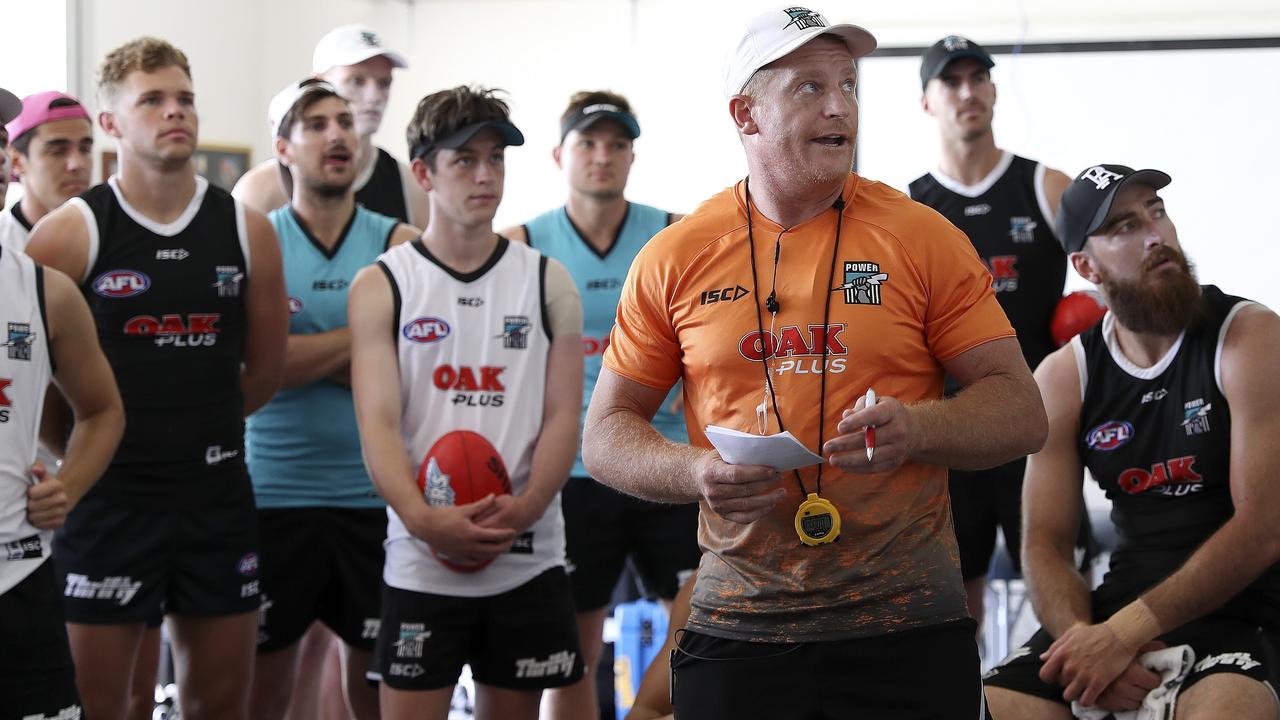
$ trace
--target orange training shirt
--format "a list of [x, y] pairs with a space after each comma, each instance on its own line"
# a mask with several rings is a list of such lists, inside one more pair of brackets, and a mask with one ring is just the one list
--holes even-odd
[[[756, 434], [765, 384], [756, 308], [760, 307], [779, 412], [787, 430], [817, 452], [820, 420], [830, 440], [842, 415], [870, 388], [908, 404], [941, 397], [944, 375], [941, 363], [986, 342], [1015, 335], [991, 288], [991, 279], [967, 238], [940, 215], [886, 185], [850, 174], [843, 192], [845, 203], [833, 284], [828, 285], [838, 213], [834, 208], [786, 231], [752, 208], [759, 289], [752, 282], [743, 182], [708, 199], [692, 214], [656, 235], [635, 259], [626, 282], [604, 362], [611, 371], [643, 385], [665, 390], [683, 378], [689, 436], [693, 446], [709, 447], [703, 428], [710, 423]], [[839, 508], [843, 527], [839, 541], [815, 547], [802, 546], [794, 530], [794, 513], [803, 499], [792, 473], [784, 473], [788, 497], [767, 516], [749, 525], [724, 521], [703, 503], [698, 538], [704, 551], [689, 626], [710, 635], [747, 641], [800, 642], [873, 636], [967, 617], [944, 467], [913, 464], [878, 475], [846, 474], [828, 464], [823, 471], [822, 496]], [[775, 241], [781, 244], [776, 290], [781, 307], [773, 324], [763, 305], [773, 285]], [[822, 344], [828, 346], [825, 418], [819, 419]], [[807, 492], [817, 491], [816, 465], [799, 471]], [[823, 330], [824, 303], [830, 293], [830, 320]], [[768, 434], [781, 430], [770, 411]]]

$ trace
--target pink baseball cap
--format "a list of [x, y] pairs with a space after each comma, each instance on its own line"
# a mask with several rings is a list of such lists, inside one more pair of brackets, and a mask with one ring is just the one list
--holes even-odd
[[[71, 118], [81, 118], [92, 121], [86, 109], [79, 100], [67, 94], [56, 91], [48, 91], [30, 95], [23, 99], [21, 112], [6, 125], [11, 141], [40, 125], [53, 121]], [[51, 106], [57, 100], [65, 100], [75, 104], [62, 104]]]

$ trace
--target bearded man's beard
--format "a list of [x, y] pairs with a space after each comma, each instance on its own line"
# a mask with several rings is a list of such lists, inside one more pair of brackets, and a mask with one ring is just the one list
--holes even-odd
[[[1206, 315], [1202, 294], [1192, 263], [1177, 249], [1167, 246], [1162, 246], [1152, 252], [1143, 264], [1141, 275], [1136, 279], [1120, 280], [1110, 276], [1103, 268], [1098, 267], [1102, 288], [1109, 303], [1109, 308], [1126, 328], [1137, 333], [1163, 335], [1176, 335], [1184, 329], [1199, 323]], [[1167, 267], [1153, 273], [1152, 268], [1166, 260], [1172, 261], [1176, 267], [1171, 272]]]

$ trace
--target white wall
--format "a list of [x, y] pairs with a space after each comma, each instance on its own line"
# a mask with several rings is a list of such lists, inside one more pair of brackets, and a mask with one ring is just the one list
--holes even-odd
[[[169, 40], [185, 52], [191, 65], [200, 115], [200, 141], [207, 144], [250, 145], [258, 126], [265, 126], [265, 104], [259, 110], [251, 100], [261, 65], [257, 49], [262, 43], [264, 27], [252, 20], [258, 3], [247, 0], [221, 0], [216, 3], [155, 0], [69, 0], [69, 11], [81, 37], [72, 92], [95, 111], [99, 108], [95, 92], [97, 67], [105, 53], [136, 37], [151, 35]], [[98, 130], [96, 141], [97, 151], [114, 150], [113, 141]]]
[[[195, 76], [203, 142], [252, 146], [255, 162], [268, 156], [265, 104], [278, 89], [309, 70], [312, 45], [328, 29], [343, 22], [364, 21], [378, 30], [387, 44], [407, 54], [413, 67], [398, 74], [379, 144], [404, 157], [403, 129], [417, 100], [426, 93], [460, 83], [478, 83], [510, 91], [515, 122], [524, 130], [529, 144], [510, 152], [507, 193], [497, 224], [515, 223], [563, 200], [563, 183], [549, 157], [558, 137], [557, 119], [572, 90], [607, 86], [630, 96], [644, 129], [629, 195], [637, 200], [685, 211], [746, 171], [720, 95], [720, 56], [735, 19], [778, 3], [751, 0], [312, 0], [198, 2], [185, 0], [68, 0], [77, 12], [84, 39], [76, 68], [88, 84], [104, 51], [144, 32], [169, 39], [190, 54]], [[1241, 0], [1219, 0], [1209, 16], [1198, 0], [1081, 0], [1070, 4], [1049, 0], [976, 4], [939, 0], [863, 5], [852, 17], [841, 12], [843, 5], [829, 1], [820, 5], [833, 20], [858, 21], [877, 34], [883, 45], [924, 45], [949, 32], [962, 32], [989, 43], [1027, 41], [1280, 34], [1280, 4]], [[930, 142], [929, 137], [864, 138], [864, 142]], [[0, 0], [24, 13], [31, 2]]]
[[[67, 6], [64, 0], [45, 0], [41, 2], [23, 2], [19, 0], [0, 0], [0, 51], [0, 86], [20, 97], [54, 88], [61, 89], [66, 87], [68, 64]], [[33, 27], [48, 31], [36, 32], [20, 31], [17, 27]]]
[[[10, 51], [0, 66], [0, 84], [23, 93], [58, 85], [54, 76], [64, 72], [77, 82], [71, 89], [92, 105], [95, 67], [107, 50], [144, 33], [166, 38], [188, 53], [194, 70], [203, 143], [251, 146], [255, 163], [269, 156], [264, 107], [276, 90], [308, 73], [313, 43], [335, 24], [365, 21], [412, 61], [410, 70], [398, 71], [385, 124], [375, 139], [395, 155], [405, 156], [403, 128], [420, 96], [451, 85], [473, 83], [509, 90], [514, 119], [529, 140], [525, 147], [509, 150], [507, 193], [496, 224], [515, 224], [563, 201], [564, 182], [550, 159], [564, 102], [577, 89], [610, 88], [630, 96], [643, 126], [629, 197], [683, 212], [746, 172], [720, 90], [720, 58], [739, 18], [776, 3], [759, 0], [324, 0], [227, 0], [212, 4], [190, 0], [0, 0]], [[1242, 180], [1242, 171], [1262, 172], [1280, 161], [1280, 145], [1269, 128], [1280, 109], [1280, 50], [1270, 50], [1262, 67], [1235, 64], [1228, 73], [1205, 71], [1200, 62], [1221, 51], [1164, 52], [1121, 79], [1084, 55], [1026, 56], [997, 65], [1001, 95], [996, 128], [1000, 143], [1071, 171], [1103, 158], [1168, 168], [1177, 179], [1165, 195], [1203, 278], [1280, 307], [1280, 286], [1269, 279], [1280, 229], [1254, 220], [1244, 208], [1265, 207], [1270, 183]], [[989, 44], [1028, 42], [1280, 35], [1280, 3], [1220, 0], [1208, 14], [1198, 0], [1105, 0], [956, 3], [951, 0], [917, 0], [911, 3], [867, 5], [851, 17], [825, 2], [830, 19], [859, 22], [877, 34], [883, 46], [925, 46], [941, 35], [957, 31]], [[863, 64], [860, 171], [899, 186], [931, 165], [936, 152], [936, 132], [918, 110], [914, 59], [872, 58]], [[1135, 104], [1105, 123], [1080, 97], [1096, 96], [1100, 86], [1122, 94], [1128, 82], [1137, 95], [1161, 88], [1156, 104]], [[1056, 130], [1075, 113], [1085, 130], [1070, 139]], [[59, 64], [70, 22], [76, 62]]]
[[[1272, 169], [1280, 165], [1280, 143], [1274, 139], [1275, 118], [1280, 117], [1280, 48], [1170, 52], [1120, 52], [997, 56], [992, 75], [998, 91], [995, 119], [995, 137], [1005, 147], [1045, 162], [1073, 176], [1091, 164], [1110, 162], [1166, 170], [1175, 181], [1162, 192], [1186, 253], [1198, 264], [1200, 280], [1221, 285], [1227, 291], [1280, 308], [1280, 288], [1271, 261], [1280, 259], [1280, 228], [1259, 213], [1274, 200]], [[938, 153], [936, 128], [919, 107], [918, 61], [914, 58], [871, 58], [861, 65], [862, 125], [861, 170], [899, 188], [934, 165]], [[1085, 287], [1089, 284], [1071, 272], [1068, 287]]]

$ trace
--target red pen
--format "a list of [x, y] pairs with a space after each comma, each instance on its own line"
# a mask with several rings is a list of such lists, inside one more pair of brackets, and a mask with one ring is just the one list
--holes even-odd
[[[865, 431], [866, 451], [868, 463], [873, 460], [875, 445], [875, 425], [868, 425]], [[876, 395], [874, 390], [869, 388], [866, 394], [866, 400], [864, 409], [874, 407], [876, 403]]]

